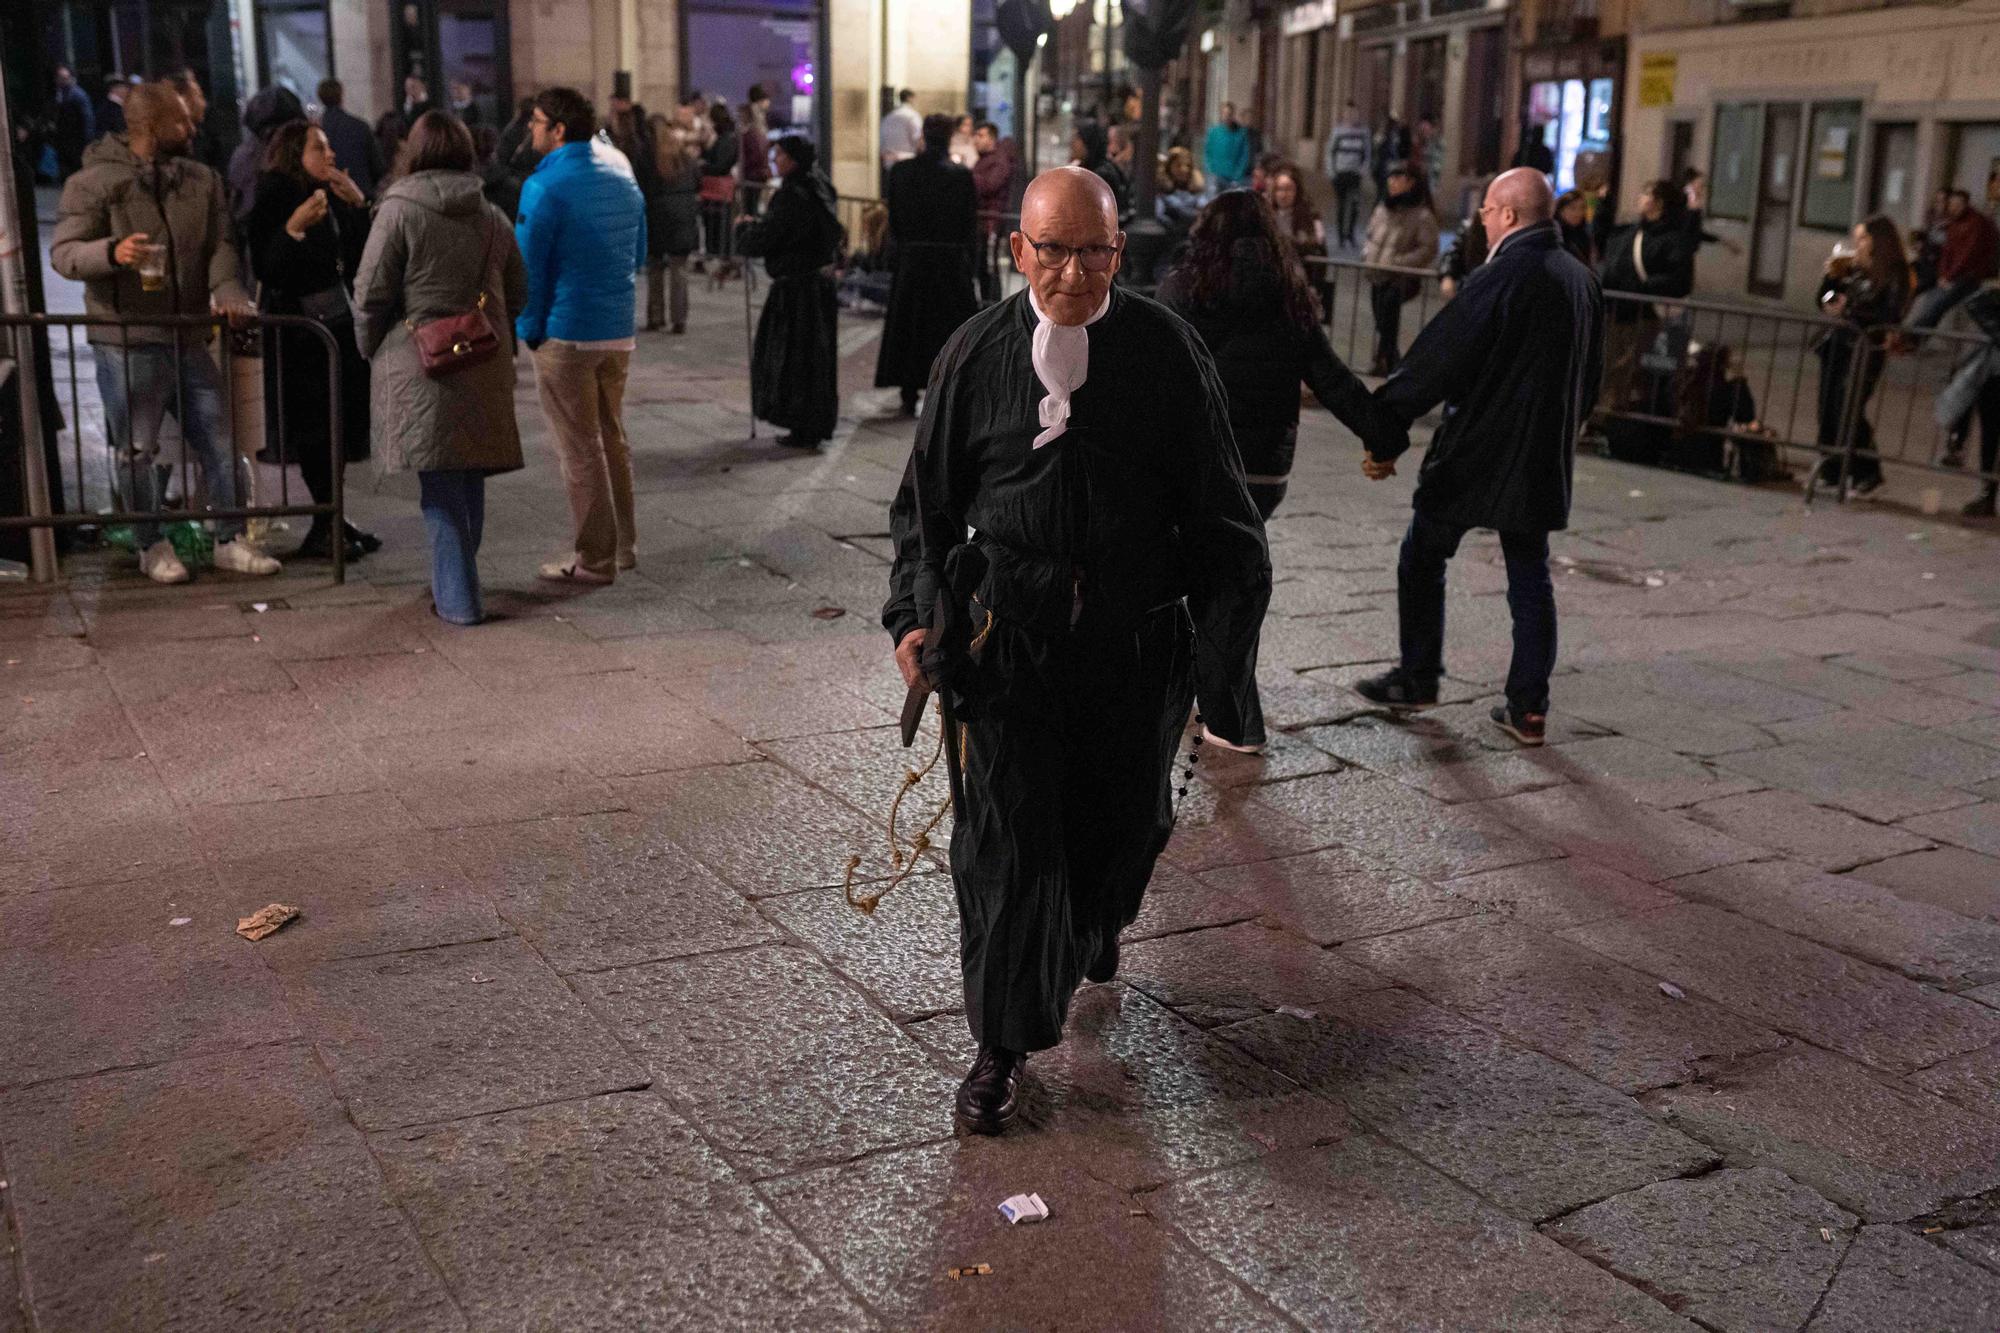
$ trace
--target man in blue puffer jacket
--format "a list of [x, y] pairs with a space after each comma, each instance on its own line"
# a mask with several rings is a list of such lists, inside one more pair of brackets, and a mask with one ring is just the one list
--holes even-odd
[[540, 401], [554, 437], [576, 530], [572, 555], [541, 566], [540, 578], [560, 582], [603, 585], [636, 564], [631, 459], [622, 419], [622, 402], [634, 340], [636, 273], [647, 262], [644, 202], [629, 160], [607, 141], [596, 138], [597, 120], [591, 104], [573, 89], [552, 88], [536, 96], [529, 123], [534, 149], [543, 156], [520, 195], [516, 236], [529, 272], [529, 296], [515, 323], [518, 337], [533, 353]]

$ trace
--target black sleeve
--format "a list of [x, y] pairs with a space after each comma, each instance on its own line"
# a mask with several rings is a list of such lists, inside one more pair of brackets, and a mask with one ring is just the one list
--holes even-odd
[[251, 207], [241, 226], [249, 254], [252, 274], [268, 290], [290, 292], [294, 286], [288, 280], [311, 242], [294, 241], [285, 228], [291, 215], [301, 201], [297, 191], [287, 187], [283, 175], [265, 174], [259, 176]]
[[781, 254], [810, 241], [802, 213], [802, 200], [792, 191], [782, 188], [775, 192], [763, 215], [739, 229], [736, 239], [737, 253], [751, 257]]
[[1249, 495], [1240, 458], [1228, 419], [1227, 394], [1212, 359], [1193, 331], [1182, 324], [1185, 364], [1162, 367], [1163, 405], [1184, 452], [1175, 474], [1178, 529], [1196, 638], [1195, 685], [1202, 722], [1218, 736], [1235, 744], [1262, 744], [1265, 736], [1246, 734], [1255, 715], [1256, 665], [1259, 636], [1270, 596], [1271, 568], [1263, 521]]
[[1733, 382], [1731, 403], [1728, 424], [1748, 424], [1758, 420], [1754, 396], [1746, 380], [1739, 379]]
[[[1488, 355], [1493, 339], [1489, 307], [1494, 299], [1491, 283], [1480, 281], [1491, 269], [1474, 275], [1455, 298], [1444, 305], [1419, 334], [1397, 371], [1376, 391], [1375, 398], [1405, 428], [1435, 408], [1453, 389], [1465, 386]], [[1408, 445], [1406, 433], [1400, 446], [1387, 454], [1375, 453], [1378, 462], [1397, 457]]]
[[1407, 446], [1407, 430], [1381, 407], [1333, 350], [1324, 327], [1316, 324], [1306, 338], [1305, 382], [1322, 405], [1359, 438], [1370, 454], [1379, 457], [1401, 453]]
[[892, 545], [895, 552], [890, 574], [890, 592], [882, 612], [882, 622], [897, 645], [912, 630], [925, 627], [944, 577], [944, 561], [950, 551], [965, 540], [967, 529], [961, 496], [955, 479], [963, 446], [959, 398], [966, 390], [960, 373], [966, 358], [967, 329], [959, 329], [933, 364], [913, 447], [890, 511]]

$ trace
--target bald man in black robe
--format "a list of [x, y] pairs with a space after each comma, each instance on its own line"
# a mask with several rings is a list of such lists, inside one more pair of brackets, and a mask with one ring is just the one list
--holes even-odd
[[955, 1101], [961, 1126], [998, 1134], [1013, 1117], [1025, 1054], [1057, 1044], [1079, 980], [1108, 981], [1117, 969], [1119, 932], [1132, 921], [1172, 824], [1175, 757], [1193, 702], [1215, 740], [1251, 749], [1256, 645], [1271, 586], [1267, 545], [1229, 427], [1225, 392], [1198, 334], [1164, 307], [1113, 284], [1124, 246], [1111, 193], [1095, 174], [1065, 166], [1032, 183], [1010, 248], [1031, 289], [973, 317], [955, 333], [932, 369], [914, 449], [891, 514], [896, 554], [884, 616], [906, 684], [943, 690], [957, 804], [950, 858], [959, 905], [967, 1019], [980, 1052]]

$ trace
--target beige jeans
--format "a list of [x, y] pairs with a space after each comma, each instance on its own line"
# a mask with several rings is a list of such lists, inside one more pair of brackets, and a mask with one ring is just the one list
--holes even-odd
[[552, 339], [534, 352], [539, 399], [552, 431], [573, 517], [577, 564], [591, 573], [614, 577], [618, 556], [631, 556], [635, 547], [633, 485], [630, 451], [622, 420], [622, 405], [631, 353], [624, 351], [586, 350]]

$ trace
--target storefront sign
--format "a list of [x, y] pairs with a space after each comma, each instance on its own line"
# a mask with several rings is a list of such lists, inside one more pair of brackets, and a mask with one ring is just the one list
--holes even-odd
[[1676, 52], [1647, 53], [1640, 58], [1639, 106], [1643, 108], [1667, 107], [1675, 102], [1678, 58]]
[[1284, 35], [1288, 37], [1313, 32], [1333, 25], [1336, 17], [1336, 0], [1310, 0], [1310, 2], [1293, 5], [1283, 16], [1282, 27]]

